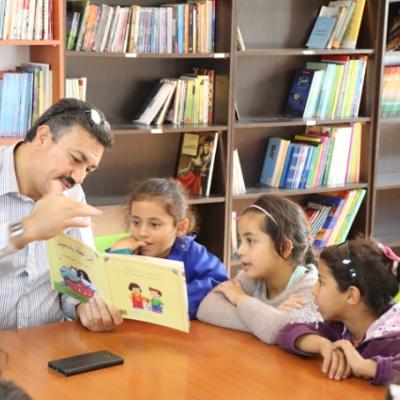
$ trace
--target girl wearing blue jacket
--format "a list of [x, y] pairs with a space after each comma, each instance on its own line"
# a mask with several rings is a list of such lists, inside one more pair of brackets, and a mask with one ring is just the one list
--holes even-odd
[[214, 287], [228, 278], [225, 267], [221, 261], [214, 255], [208, 252], [206, 248], [195, 241], [195, 236], [189, 234], [194, 230], [196, 222], [183, 188], [180, 183], [171, 178], [152, 178], [144, 181], [131, 193], [129, 204], [129, 228], [131, 235], [116, 242], [111, 248], [111, 252], [130, 254], [136, 254], [180, 261], [184, 263], [189, 304], [190, 319], [195, 319], [199, 304], [202, 300]]

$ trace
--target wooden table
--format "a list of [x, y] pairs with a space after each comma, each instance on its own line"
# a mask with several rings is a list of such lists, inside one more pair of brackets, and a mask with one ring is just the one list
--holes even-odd
[[[286, 399], [307, 400], [316, 399], [355, 400], [384, 399], [384, 389], [356, 379], [339, 382], [329, 380], [320, 371], [320, 360], [306, 360], [284, 352], [275, 346], [266, 345], [249, 334], [219, 328], [196, 322], [192, 323], [190, 333], [186, 334], [154, 325], [127, 320], [113, 333], [90, 333], [75, 322], [68, 322], [27, 329], [0, 332], [0, 347], [7, 351], [9, 358], [8, 366], [4, 372], [4, 377], [13, 380], [24, 388], [35, 400], [93, 400], [111, 399], [149, 400], [188, 399], [192, 400], [225, 399], [229, 400]], [[46, 363], [50, 360], [103, 349], [107, 349], [123, 357], [126, 361], [123, 365], [65, 378], [48, 370]]]

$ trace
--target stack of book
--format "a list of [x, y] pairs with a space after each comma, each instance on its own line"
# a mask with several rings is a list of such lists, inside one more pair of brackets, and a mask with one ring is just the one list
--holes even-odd
[[322, 6], [316, 19], [312, 30], [305, 47], [320, 49], [329, 48], [339, 49], [337, 48], [355, 49], [360, 29], [365, 4], [365, 0], [342, 0], [338, 1], [330, 1], [328, 6]]
[[86, 77], [82, 77], [80, 78], [67, 78], [66, 81], [66, 96], [64, 97], [71, 98], [75, 98], [81, 100], [86, 101], [87, 79]]
[[34, 63], [24, 63], [14, 71], [0, 72], [0, 135], [5, 136], [24, 136], [26, 132], [37, 118], [41, 114], [52, 104], [53, 85], [52, 82], [52, 72], [48, 64]]
[[246, 188], [244, 179], [243, 175], [243, 171], [241, 165], [238, 150], [234, 148], [233, 155], [233, 159], [232, 163], [233, 167], [232, 184], [232, 194], [235, 195], [246, 194]]
[[383, 85], [381, 105], [381, 109], [382, 117], [398, 117], [400, 114], [400, 66], [388, 66], [384, 68]]
[[361, 152], [361, 140], [362, 126], [360, 122], [343, 126], [318, 126], [308, 127], [305, 134], [296, 134], [292, 141], [277, 137], [269, 138], [260, 179], [260, 183], [273, 187], [297, 189], [302, 188], [313, 188], [325, 185], [326, 186], [338, 185], [346, 183], [354, 183], [359, 181]]
[[308, 220], [310, 231], [313, 238], [313, 246], [318, 249], [322, 249], [327, 246], [341, 243], [345, 241], [365, 195], [366, 189], [353, 189], [355, 190], [335, 192], [324, 194], [315, 194], [309, 197], [305, 210]]
[[174, 53], [182, 54], [191, 53], [209, 53], [213, 51], [215, 39], [215, 0], [206, 0], [192, 1], [187, 3], [167, 4], [160, 7], [147, 7], [135, 5], [129, 6], [114, 6], [93, 4], [87, 1], [69, 1], [67, 5], [67, 50], [105, 52]]
[[321, 62], [308, 62], [305, 68], [296, 70], [284, 112], [288, 116], [304, 118], [317, 118], [321, 119], [334, 118], [354, 118], [358, 117], [366, 68], [367, 62], [367, 56], [329, 55], [322, 57]]
[[180, 79], [161, 79], [153, 88], [132, 122], [149, 125], [154, 124], [160, 125], [167, 121], [177, 125], [186, 124], [205, 124], [212, 123], [213, 117], [213, 100], [214, 70], [196, 69], [194, 73], [181, 75]]
[[53, 0], [2, 0], [0, 3], [0, 39], [5, 40], [9, 39], [16, 40], [51, 40], [53, 37]]

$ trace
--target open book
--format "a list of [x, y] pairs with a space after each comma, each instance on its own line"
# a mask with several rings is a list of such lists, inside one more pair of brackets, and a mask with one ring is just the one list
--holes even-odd
[[188, 303], [183, 262], [144, 256], [99, 253], [77, 240], [63, 233], [47, 241], [47, 243], [52, 287], [59, 292], [66, 294], [82, 302], [87, 302], [94, 294], [98, 294], [106, 303], [112, 304], [119, 310], [124, 318], [133, 319], [165, 326], [186, 332], [189, 332], [189, 322]]

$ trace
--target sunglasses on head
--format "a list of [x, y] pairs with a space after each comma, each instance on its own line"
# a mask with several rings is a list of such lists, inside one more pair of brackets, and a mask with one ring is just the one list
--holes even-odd
[[95, 109], [81, 110], [71, 110], [65, 109], [54, 113], [50, 115], [42, 121], [41, 120], [41, 125], [50, 120], [54, 117], [59, 115], [66, 114], [84, 114], [88, 115], [88, 118], [90, 122], [94, 125], [103, 125], [107, 127], [109, 127], [109, 123], [101, 117], [100, 113]]

